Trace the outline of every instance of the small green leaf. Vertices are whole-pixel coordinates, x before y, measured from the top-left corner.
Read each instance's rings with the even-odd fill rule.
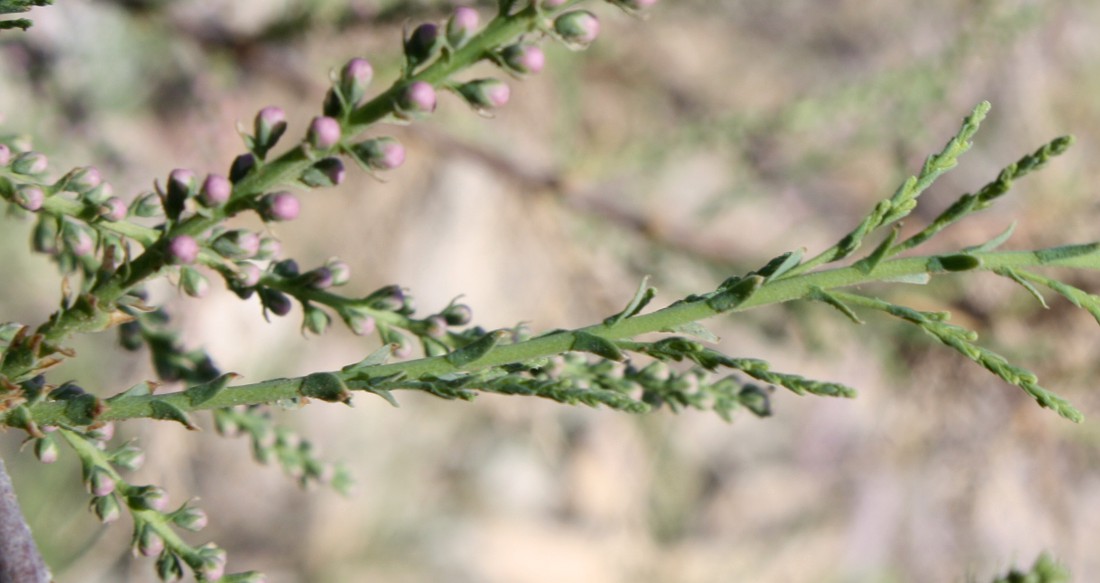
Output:
[[[1023,287],[1045,308],[1049,308],[1042,294],[1029,282],[1022,277],[1016,270],[1007,267],[1000,269],[994,270],[994,273],[1007,277]]]
[[[1000,234],[986,242],[979,245],[965,248],[963,251],[969,253],[981,253],[994,251],[1009,239],[1015,230],[1017,223],[1014,221],[1003,231]]]
[[[707,305],[717,312],[721,313],[732,310],[746,301],[763,285],[765,278],[758,275],[752,275],[744,278],[729,288],[718,292],[713,296],[706,300]]]
[[[497,330],[488,333],[477,340],[451,353],[444,357],[449,363],[458,368],[464,367],[480,359],[493,350],[500,340],[506,336],[509,332],[502,330]]]
[[[771,260],[764,266],[756,271],[755,274],[765,277],[765,283],[772,281],[782,276],[799,264],[807,248],[803,247],[791,252],[787,252]]]
[[[188,397],[191,406],[196,407],[208,401],[214,397],[227,387],[230,382],[241,376],[240,374],[230,372],[222,375],[208,382],[191,387],[184,391],[184,395]]]
[[[304,377],[298,389],[300,395],[304,397],[315,398],[328,402],[339,402],[350,405],[352,395],[342,378],[332,372],[317,372]]]
[[[865,324],[852,309],[833,294],[819,287],[815,286],[810,291],[808,295],[808,299],[825,303],[839,311],[853,322],[857,324]]]
[[[150,406],[152,411],[151,418],[163,420],[175,421],[180,423],[190,430],[197,430],[199,429],[190,419],[189,415],[181,408],[169,402],[161,400],[152,400]]]
[[[603,323],[608,326],[612,326],[627,318],[633,317],[637,314],[649,303],[653,300],[656,294],[656,289],[648,286],[648,275],[643,279],[633,297],[625,308],[620,312],[605,319]]]
[[[393,355],[394,351],[398,348],[397,344],[390,343],[384,345],[371,353],[364,359],[356,363],[343,367],[341,370],[345,372],[349,372],[368,367],[385,364]]]
[[[900,228],[895,224],[885,239],[868,255],[854,264],[855,267],[865,274],[871,274],[882,260],[887,257],[899,235]]]
[[[571,350],[575,351],[592,353],[607,359],[617,361],[621,361],[625,358],[622,352],[616,344],[612,341],[603,337],[580,331],[573,332],[573,342],[571,346]]]

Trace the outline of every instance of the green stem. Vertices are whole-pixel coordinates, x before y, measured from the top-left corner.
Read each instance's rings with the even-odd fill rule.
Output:
[[[768,282],[731,312],[810,297],[816,289],[834,289],[887,280],[895,280],[927,273],[944,274],[942,256],[922,256],[884,261],[869,273],[857,267],[836,268]],[[517,343],[497,346],[483,356],[463,366],[456,366],[445,356],[333,372],[346,382],[363,384],[366,380],[401,374],[410,379],[476,370],[568,352],[574,347],[575,335],[571,332],[559,332]],[[109,402],[109,407],[96,418],[102,421],[155,416],[154,402],[163,402],[187,411],[266,403],[298,397],[302,378],[284,378],[228,388],[195,406],[184,392],[160,395],[121,397]],[[972,255],[979,260],[976,270],[992,271],[1005,268],[1064,267],[1100,270],[1100,242],[1030,251],[976,253]],[[578,331],[612,340],[630,338],[643,334],[670,330],[678,326],[720,314],[705,301],[678,302],[658,311],[625,319],[612,325],[600,323]],[[39,425],[73,423],[76,415],[69,415],[66,402],[44,401],[27,406]],[[0,415],[0,425],[8,424],[8,414]]]

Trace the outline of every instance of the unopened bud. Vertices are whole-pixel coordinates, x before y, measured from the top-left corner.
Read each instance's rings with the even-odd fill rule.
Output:
[[[461,6],[455,9],[451,17],[447,22],[446,33],[447,40],[452,48],[457,49],[462,47],[474,33],[480,23],[480,18],[479,13],[474,9],[469,7]]]
[[[473,109],[484,112],[498,108],[506,104],[510,97],[510,87],[505,83],[496,79],[480,79],[460,85],[457,89]]]
[[[204,181],[199,193],[199,202],[206,207],[213,208],[219,207],[227,202],[231,196],[232,188],[231,182],[226,178],[222,176],[213,174],[208,174]]]
[[[304,171],[299,179],[306,185],[312,187],[326,187],[339,185],[343,182],[346,175],[345,165],[341,159],[334,157],[328,157],[317,162],[312,166]]]
[[[136,216],[146,218],[162,216],[163,212],[163,204],[159,197],[154,193],[145,193],[136,198],[131,204],[131,213]]]
[[[364,163],[373,170],[388,170],[396,168],[402,165],[406,156],[405,148],[396,139],[389,137],[379,137],[356,144],[351,147],[352,152]]]
[[[188,235],[180,235],[171,239],[167,246],[167,262],[171,264],[180,265],[187,265],[192,264],[197,260],[200,248],[198,244],[194,238]]]
[[[180,287],[187,296],[198,298],[205,297],[209,291],[210,285],[209,280],[201,273],[197,270],[189,267],[185,267],[181,269],[180,282]]]
[[[236,184],[249,175],[256,165],[256,157],[251,153],[246,153],[237,156],[232,162],[229,172],[229,179],[231,183]]]
[[[110,460],[117,466],[130,471],[134,471],[140,468],[144,464],[145,458],[144,452],[139,448],[131,444],[126,444],[114,451],[111,455]]]
[[[152,510],[158,512],[164,512],[168,505],[168,494],[162,487],[148,485],[134,488],[127,498],[127,502],[130,507],[139,510]]]
[[[137,551],[142,555],[148,557],[159,555],[164,549],[165,544],[163,539],[149,526],[143,526],[139,534],[137,542]]]
[[[353,58],[347,62],[340,72],[339,87],[348,107],[355,107],[364,97],[373,75],[373,68],[367,60],[362,58]]]
[[[102,178],[100,173],[97,168],[89,166],[75,169],[69,172],[62,180],[64,190],[83,194],[99,186],[102,182]]]
[[[234,229],[218,236],[211,242],[211,247],[222,256],[231,259],[246,259],[254,257],[259,252],[260,242],[260,237],[257,233],[244,229]]]
[[[329,268],[324,266],[309,271],[301,275],[299,280],[303,284],[314,289],[323,290],[333,286],[333,275]]]
[[[75,255],[79,257],[87,256],[93,253],[95,249],[95,241],[93,237],[94,232],[84,224],[71,219],[64,219],[62,226],[62,239],[66,248]]]
[[[89,427],[85,432],[85,436],[95,441],[108,441],[112,439],[115,433],[115,426],[113,423],[107,422],[94,427]]]
[[[297,218],[300,212],[300,204],[297,198],[289,192],[283,191],[265,195],[261,198],[259,208],[261,217],[266,221],[289,221]]]
[[[277,316],[284,316],[289,313],[292,307],[292,302],[286,295],[279,291],[263,288],[259,290],[261,301],[265,309],[270,311]]]
[[[169,551],[164,551],[158,557],[155,565],[158,577],[163,581],[170,582],[177,581],[183,577],[183,567],[182,562],[177,555]]]
[[[52,436],[47,436],[34,440],[34,453],[36,457],[40,462],[48,464],[56,462],[59,456],[59,449],[55,441]]]
[[[35,175],[44,173],[48,167],[48,161],[45,155],[32,151],[17,154],[11,162],[11,169],[15,174],[30,175]]]
[[[118,197],[110,197],[98,206],[97,212],[102,219],[111,222],[116,222],[125,219],[128,213],[128,209],[124,201]]]
[[[347,284],[350,279],[350,267],[348,263],[337,258],[331,258],[325,264],[325,268],[327,268],[331,274],[331,286],[341,286]]]
[[[184,209],[186,200],[194,195],[197,187],[194,173],[186,169],[175,169],[169,175],[165,197],[164,206],[167,216],[172,219],[178,218]]]
[[[445,319],[447,324],[453,326],[466,325],[472,320],[472,310],[468,305],[462,304],[452,304],[443,311],[442,315]]]
[[[303,329],[319,336],[323,334],[327,330],[331,323],[331,317],[321,309],[311,306],[307,306],[305,310],[303,322]]]
[[[24,209],[32,212],[40,210],[46,198],[45,193],[41,187],[35,185],[25,184],[21,184],[15,188],[13,202]]]
[[[521,74],[536,74],[542,71],[545,65],[545,54],[539,46],[533,44],[519,43],[507,47],[502,51],[501,56],[504,62],[511,71]]]
[[[333,148],[340,140],[342,131],[339,123],[336,119],[326,116],[314,117],[307,132],[307,141],[310,146],[315,149],[324,151]]]
[[[238,262],[236,265],[238,269],[235,275],[234,280],[236,284],[241,287],[248,288],[253,287],[258,284],[261,278],[262,274],[260,267],[254,263],[248,262]]]
[[[405,41],[404,45],[406,58],[409,68],[411,69],[430,59],[439,45],[439,34],[438,25],[427,23],[419,25]]]
[[[193,532],[199,531],[207,525],[208,521],[207,515],[203,510],[192,507],[186,507],[170,515],[172,521],[180,527]]]
[[[197,575],[201,580],[210,581],[215,581],[223,577],[227,560],[226,552],[212,543],[208,543],[199,548],[199,565],[193,565]]]
[[[280,108],[271,106],[260,109],[254,121],[254,139],[253,150],[258,157],[263,159],[266,154],[277,142],[287,129],[285,112]]]
[[[582,10],[564,13],[554,21],[554,30],[569,47],[575,49],[583,49],[592,43],[598,36],[600,29],[599,21],[595,15],[588,11]]]
[[[437,102],[436,91],[432,85],[423,81],[416,81],[406,86],[399,94],[397,98],[397,115],[407,120],[418,115],[431,113],[435,110]]]
[[[107,471],[100,467],[94,466],[91,470],[86,481],[86,485],[90,493],[95,496],[106,496],[114,492],[116,485],[114,480]]]
[[[106,495],[108,496],[97,497],[93,498],[91,503],[93,510],[100,521],[105,524],[117,520],[120,516],[121,510],[118,501],[114,495]]]

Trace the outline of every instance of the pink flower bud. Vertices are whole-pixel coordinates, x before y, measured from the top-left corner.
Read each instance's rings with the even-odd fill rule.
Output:
[[[398,116],[407,118],[413,115],[430,113],[435,110],[437,101],[436,92],[432,85],[423,81],[415,81],[405,87],[397,98]]]
[[[598,37],[600,26],[597,17],[591,12],[580,10],[565,13],[557,18],[554,23],[554,29],[563,41],[572,48],[585,48]]]
[[[335,146],[339,141],[341,137],[341,128],[339,123],[335,118],[324,116],[314,117],[307,132],[307,140],[310,146],[319,150],[328,150]]]
[[[446,26],[446,37],[451,47],[456,49],[462,47],[474,33],[480,23],[480,17],[478,13],[475,9],[468,7],[460,6],[455,9]]]
[[[219,207],[224,204],[229,200],[232,190],[232,185],[228,179],[222,176],[213,174],[208,174],[203,183],[199,195],[199,201],[206,207],[214,208]]]
[[[41,208],[46,198],[45,193],[40,187],[34,185],[22,184],[15,188],[13,200],[16,204],[25,209],[32,212],[37,211]]]
[[[266,195],[260,200],[260,213],[264,220],[271,221],[289,221],[297,218],[300,212],[300,204],[297,198],[289,192],[283,191]]]
[[[168,244],[167,251],[167,255],[168,263],[178,265],[187,265],[192,264],[197,260],[199,252],[199,245],[193,237],[186,235],[180,235],[171,239]]]
[[[545,63],[545,54],[539,46],[531,44],[515,44],[504,49],[502,56],[505,63],[514,71],[523,74],[537,74],[543,70]]]

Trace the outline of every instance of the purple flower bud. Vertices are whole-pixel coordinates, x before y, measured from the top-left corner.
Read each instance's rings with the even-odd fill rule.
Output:
[[[180,265],[186,265],[193,264],[198,257],[199,251],[199,246],[195,239],[188,235],[179,235],[170,240],[167,247],[167,262],[171,264]]]
[[[232,185],[228,179],[222,176],[213,174],[208,174],[204,181],[200,190],[199,197],[200,203],[207,207],[212,208],[219,207],[224,204],[229,200],[232,190]]]
[[[341,70],[340,79],[340,89],[348,107],[355,107],[364,97],[373,76],[373,69],[369,62],[365,59],[357,57],[349,60]]]
[[[16,155],[11,163],[11,168],[14,173],[26,175],[36,175],[45,172],[48,167],[48,159],[42,154],[37,152],[29,151]]]
[[[8,146],[4,144],[0,144],[0,166],[7,166],[11,159],[11,150]]]
[[[254,257],[259,252],[260,238],[258,234],[245,229],[236,229],[224,233],[216,237],[211,243],[211,247],[222,256],[231,259],[246,259]]]
[[[59,449],[54,439],[49,436],[34,440],[34,454],[39,461],[46,464],[51,464],[57,461],[59,454]]]
[[[323,290],[333,286],[333,273],[326,267],[319,267],[301,275],[300,280],[303,284],[314,289]]]
[[[190,297],[201,298],[206,296],[209,291],[210,285],[208,279],[198,271],[192,268],[184,267],[181,272],[180,282],[180,286],[184,293]]]
[[[236,262],[238,270],[234,277],[236,285],[246,288],[253,287],[258,284],[261,278],[262,274],[261,270],[258,265],[250,262]]]
[[[75,255],[79,257],[87,256],[93,253],[95,249],[95,241],[93,238],[93,232],[83,224],[71,219],[65,219],[62,225],[62,239],[66,247]]]
[[[36,185],[22,184],[15,188],[13,202],[26,210],[34,212],[39,210],[42,206],[46,197],[44,191]]]
[[[389,137],[379,137],[356,144],[351,147],[352,152],[365,164],[372,170],[387,170],[394,169],[402,165],[406,156],[406,152],[403,146],[396,139]]]
[[[236,184],[245,178],[255,168],[256,162],[255,156],[251,153],[246,153],[237,156],[232,162],[229,172],[229,179],[231,183]]]
[[[118,197],[110,197],[100,204],[97,211],[100,217],[109,222],[115,222],[120,221],[126,218],[128,211],[127,205]]]
[[[538,45],[519,43],[505,48],[502,53],[502,57],[507,66],[513,71],[522,74],[536,74],[542,71],[545,65],[545,54]]]
[[[474,33],[480,23],[480,18],[479,14],[475,9],[468,7],[460,6],[455,9],[446,26],[446,35],[448,43],[455,49],[461,48]]]
[[[412,69],[431,58],[439,44],[439,34],[438,25],[427,23],[419,25],[406,40],[404,45],[406,58],[409,68]]]
[[[260,109],[254,121],[254,135],[253,150],[258,157],[263,159],[267,151],[271,149],[277,142],[286,130],[287,126],[285,112],[281,108],[271,106]]]
[[[307,134],[307,141],[312,148],[320,150],[328,150],[335,146],[339,141],[341,137],[341,128],[339,123],[335,118],[324,116],[319,116],[312,119]]]
[[[441,315],[435,315],[425,319],[425,328],[424,333],[428,336],[432,338],[440,339],[446,336],[447,328],[446,320]]]
[[[192,171],[185,169],[175,169],[170,173],[167,184],[167,191],[165,195],[164,208],[167,215],[170,219],[177,219],[183,211],[186,200],[194,195],[196,190],[196,178]]]
[[[100,467],[94,466],[87,477],[86,484],[90,493],[95,496],[106,496],[114,492],[116,485],[114,480],[107,471]]]
[[[458,91],[466,100],[469,105],[479,111],[486,111],[498,108],[506,104],[510,97],[510,87],[505,83],[496,79],[481,79],[466,83],[458,87]]]
[[[180,527],[193,532],[201,531],[208,523],[208,516],[203,510],[192,507],[186,507],[170,515],[172,521]]]
[[[61,181],[64,186],[64,190],[83,194],[99,186],[102,182],[102,178],[100,173],[97,168],[89,166],[72,170]]]
[[[325,263],[325,267],[330,271],[332,280],[331,284],[334,286],[341,286],[347,284],[350,279],[350,266],[346,262],[333,257]]]
[[[407,119],[418,114],[432,113],[435,109],[437,100],[436,91],[432,85],[423,81],[415,81],[404,88],[397,98],[397,116]]]
[[[295,278],[300,274],[300,270],[296,261],[292,259],[284,259],[273,264],[271,268],[274,274],[282,278]]]
[[[291,300],[284,294],[275,290],[260,288],[259,293],[263,306],[277,316],[284,316],[289,313],[292,307]]]
[[[164,550],[165,543],[163,539],[157,534],[153,528],[146,526],[141,529],[138,537],[137,546],[137,551],[143,556],[150,557],[158,555]]]
[[[260,201],[260,213],[262,218],[266,221],[289,221],[294,219],[299,215],[300,209],[300,204],[297,198],[289,192],[283,191],[265,195]]]
[[[321,159],[312,166],[304,171],[300,178],[301,182],[310,187],[325,187],[338,185],[342,183],[346,175],[346,170],[343,161],[338,158],[332,157]]]
[[[92,502],[93,508],[96,515],[100,520],[104,524],[112,522],[118,519],[121,511],[117,499],[112,495],[100,497],[94,498]]]
[[[585,48],[598,37],[600,28],[598,18],[589,11],[581,10],[564,13],[554,21],[554,28],[561,39],[571,48]]]

